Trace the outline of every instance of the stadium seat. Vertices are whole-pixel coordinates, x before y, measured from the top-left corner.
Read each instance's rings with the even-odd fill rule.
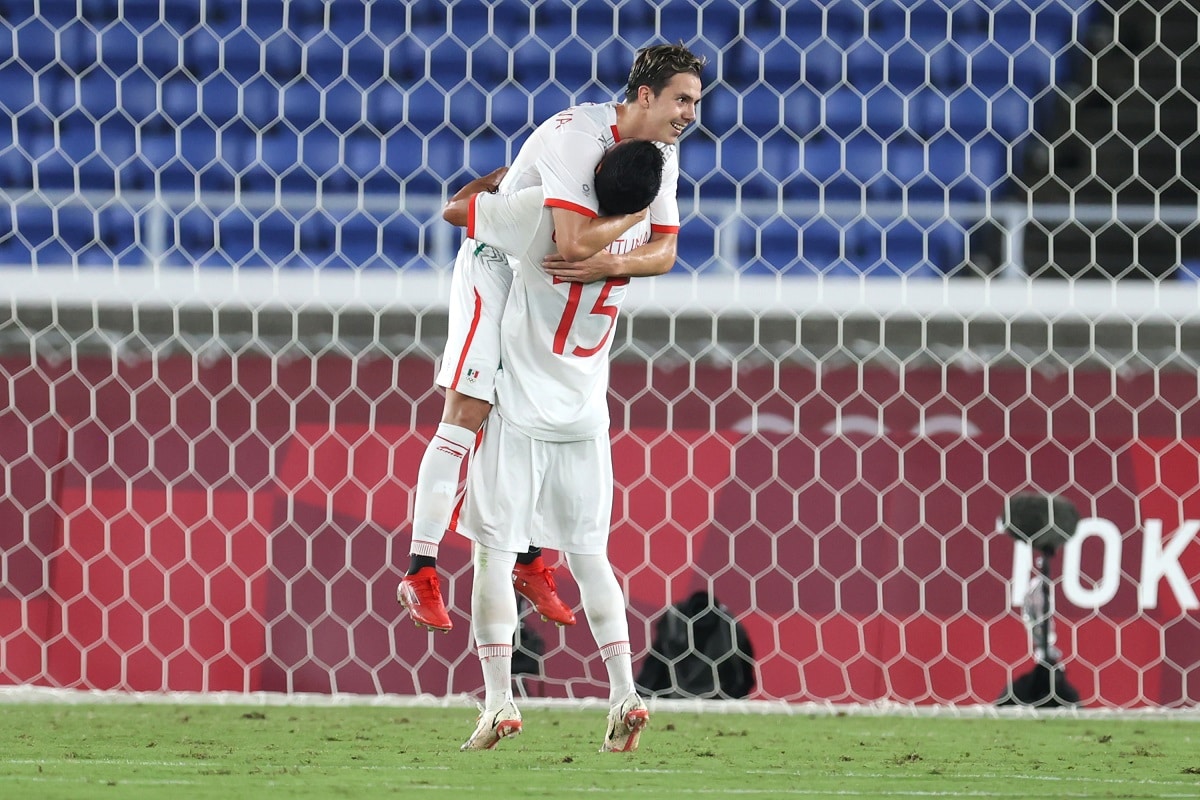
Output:
[[[283,87],[281,91],[281,107],[283,120],[298,131],[302,131],[316,124],[321,119],[321,89],[307,80],[300,80]]]
[[[875,136],[867,131],[848,138],[845,142],[844,152],[845,174],[859,187],[863,187],[869,192],[873,192],[873,186],[883,178],[884,166],[884,144]]]
[[[677,243],[677,254],[678,264],[676,268],[684,267],[694,272],[701,272],[713,269],[720,263],[720,237],[718,224],[702,216],[694,215],[682,221]]]
[[[765,220],[749,220],[740,227],[738,235],[738,270],[745,274],[775,275],[790,272],[796,275],[801,267],[800,254],[800,232],[797,222],[786,217],[776,217]]]
[[[23,22],[15,39],[15,58],[26,69],[34,74],[58,62],[60,53],[54,24],[41,17],[33,17]]]
[[[448,110],[449,98],[444,90],[431,82],[423,82],[409,88],[405,94],[404,106],[407,125],[425,135],[445,125],[449,115]]]
[[[0,109],[5,115],[10,117],[23,110],[34,107],[37,96],[34,77],[23,65],[13,62],[0,66],[0,85],[4,85],[4,91],[0,93]]]
[[[345,138],[344,149],[344,164],[352,191],[356,191],[360,188],[364,191],[370,192],[380,189],[382,184],[394,191],[396,184],[395,179],[389,179],[384,172],[383,141],[380,136],[372,132],[350,134]]]
[[[504,136],[515,136],[525,130],[527,126],[533,123],[530,97],[527,91],[514,83],[508,83],[492,91],[488,99],[488,107],[487,118],[493,130]]]
[[[222,261],[241,267],[260,267],[266,265],[265,257],[259,248],[255,221],[245,209],[233,208],[216,219],[216,237],[213,244],[214,252],[205,254],[200,263],[206,266],[220,266]]]
[[[829,276],[850,274],[853,270],[849,260],[850,253],[845,244],[846,235],[844,227],[825,217],[819,217],[805,222],[800,231],[800,249],[799,253],[801,268],[793,270],[793,274],[801,274],[805,272]]]
[[[312,264],[304,259],[299,249],[299,225],[291,213],[283,210],[272,210],[264,213],[255,220],[256,248],[256,256],[261,256],[262,263],[268,266],[285,268],[300,267],[308,267]]]
[[[890,87],[881,85],[865,97],[866,128],[881,139],[888,139],[907,130],[910,124],[908,109],[911,103]]]
[[[748,89],[739,95],[740,109],[740,124],[743,129],[758,137],[766,136],[780,129],[787,101],[775,88],[765,85],[758,85]],[[720,135],[722,129],[715,131]]]
[[[467,176],[474,177],[485,175],[498,168],[511,163],[508,144],[504,138],[496,135],[487,134],[472,137],[465,142],[466,150],[465,161]],[[457,186],[449,188],[457,191]]]
[[[912,137],[903,136],[887,143],[884,152],[886,166],[879,179],[872,186],[872,193],[879,198],[887,200],[898,200],[905,196],[909,188],[919,184],[926,172],[925,161],[925,149],[921,142]]]
[[[854,89],[842,88],[826,94],[823,99],[822,118],[822,126],[827,134],[843,139],[848,138],[863,127],[865,112],[863,97]]]
[[[341,79],[322,88],[323,118],[324,123],[333,129],[344,133],[354,129],[365,122],[366,115],[364,90],[348,79]]]
[[[864,94],[868,93],[885,83],[886,55],[872,39],[863,39],[849,45],[846,52],[846,80],[848,84]]]

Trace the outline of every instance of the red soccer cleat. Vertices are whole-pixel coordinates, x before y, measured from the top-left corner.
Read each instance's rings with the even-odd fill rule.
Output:
[[[452,629],[452,624],[442,598],[438,577],[434,568],[427,566],[419,569],[416,573],[404,576],[397,590],[397,598],[402,607],[407,610],[417,626],[422,626],[434,631],[447,632]]]
[[[552,576],[553,568],[546,567],[540,555],[530,564],[515,564],[512,576],[513,584],[517,591],[531,602],[544,619],[552,621],[560,626],[577,624],[575,615],[567,605],[561,601],[556,592],[556,585]]]

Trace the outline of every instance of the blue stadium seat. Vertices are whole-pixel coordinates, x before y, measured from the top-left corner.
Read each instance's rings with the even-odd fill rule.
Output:
[[[863,187],[872,193],[874,185],[884,177],[884,144],[876,137],[869,133],[865,132],[848,138],[845,143],[845,171],[849,179],[853,181],[857,187]]]
[[[844,227],[825,217],[818,217],[804,223],[800,231],[800,250],[801,268],[793,270],[793,274],[802,274],[806,271],[814,274],[833,275],[844,275],[853,272],[849,259],[850,249],[846,244],[846,233]]]
[[[508,144],[503,137],[488,134],[472,137],[466,141],[466,154],[465,158],[466,170],[469,176],[479,176],[484,175],[500,167],[511,163]]]
[[[318,181],[325,191],[343,191],[350,188],[352,178],[344,169],[342,162],[340,137],[336,130],[326,126],[317,126],[301,134],[299,142],[299,164],[292,174],[296,176],[304,175],[298,182],[305,190],[316,188]],[[284,186],[289,185],[289,181],[285,179]]]
[[[220,127],[240,117],[242,109],[241,88],[239,84],[233,82],[226,73],[218,73],[207,78],[199,87],[198,107],[205,119],[214,127]]]
[[[803,68],[802,74],[804,82],[816,90],[822,92],[827,92],[843,80],[843,51],[836,43],[822,40],[805,49],[802,60]],[[789,58],[779,58],[778,65],[772,57],[765,68],[771,82],[786,82],[786,86],[795,81],[794,62]]]
[[[0,85],[4,85],[4,91],[0,93],[0,110],[7,116],[11,116],[23,110],[34,106],[36,102],[35,81],[34,76],[22,65],[15,63],[10,63],[0,66]]]
[[[784,110],[787,101],[772,86],[760,85],[749,88],[740,94],[741,114],[741,128],[759,137],[765,136],[779,130],[784,118]]]
[[[366,98],[366,120],[374,129],[384,134],[399,127],[405,122],[406,92],[392,83],[388,82],[371,88],[368,92]]]
[[[918,129],[922,135],[930,136],[947,127],[965,139],[970,140],[989,129],[989,101],[972,86],[966,85],[943,101],[931,97],[929,105],[918,108],[922,111],[921,123]],[[939,101],[944,104],[943,112],[946,116],[944,120],[935,118],[933,111]]]
[[[266,265],[266,261],[258,246],[255,221],[245,209],[235,208],[222,214],[216,221],[216,236],[213,246],[213,252],[204,254],[200,263],[205,266],[219,266],[225,263],[242,267],[258,267]]]
[[[80,205],[64,205],[57,208],[32,204],[23,204],[15,208],[14,228],[17,234],[30,249],[33,263],[40,266],[77,264],[81,252],[97,243],[100,239],[96,215],[91,208]]]
[[[682,41],[687,44],[698,38],[701,31],[700,16],[697,5],[690,0],[657,0],[652,4],[653,12],[652,22],[657,30],[657,40],[672,42]]]
[[[14,137],[12,126],[0,126],[0,187],[7,189],[25,188],[32,185],[33,168],[29,158],[17,145],[18,141],[23,140],[26,134],[23,130],[20,137]],[[0,226],[0,232],[5,229]]]
[[[307,80],[300,80],[285,86],[281,90],[281,104],[283,120],[298,130],[302,131],[314,125],[321,119],[321,89]]]
[[[378,191],[384,183],[393,191],[397,185],[394,178],[389,179],[383,171],[384,164],[383,153],[383,140],[376,134],[368,132],[347,136],[345,142],[345,167],[354,185],[355,190],[360,187],[365,191]]]
[[[60,55],[59,47],[56,37],[56,28],[52,23],[41,17],[34,17],[25,21],[21,26],[19,33],[15,38],[15,57],[27,69],[32,72],[37,72],[56,63]]]
[[[886,55],[872,39],[864,39],[849,45],[846,54],[846,82],[864,94],[885,83]]]
[[[265,265],[275,267],[307,267],[312,266],[301,257],[299,246],[299,225],[290,212],[282,210],[271,210],[264,213],[255,220],[256,250],[255,259],[260,258]]]
[[[732,196],[734,187],[730,181],[718,173],[718,156],[717,145],[713,139],[700,133],[692,133],[682,142],[679,151],[681,177],[686,177],[699,186],[702,194],[716,196]]]
[[[503,136],[514,136],[525,130],[527,126],[533,123],[532,116],[531,100],[527,91],[516,84],[507,83],[491,92],[488,102],[488,121],[494,130]]]
[[[428,82],[424,82],[408,88],[405,98],[405,114],[408,125],[420,132],[426,134],[443,126],[448,119],[448,98],[446,92],[436,85]]]
[[[210,266],[229,267],[228,256],[217,246],[217,234],[218,224],[210,210],[199,207],[193,207],[177,216],[168,228],[169,235],[164,260],[168,266],[192,267],[197,266]]]
[[[1005,141],[1014,142],[1020,141],[1033,130],[1033,105],[1019,90],[1007,90],[999,93],[990,100],[991,123],[990,130],[998,135]]]
[[[911,187],[919,184],[926,172],[925,159],[925,148],[921,142],[912,137],[902,136],[887,143],[884,153],[886,167],[879,180],[872,185],[872,194],[886,200],[897,200],[902,198]]]
[[[722,137],[717,143],[718,162],[721,173],[714,188],[720,189],[727,180],[730,194],[739,194],[745,197],[763,197],[774,196],[778,185],[776,181],[762,171],[757,138],[740,132],[735,132]],[[704,183],[705,188],[711,186],[711,180]]]
[[[199,88],[195,81],[190,78],[180,75],[164,82],[162,86],[162,109],[163,113],[172,126],[179,126],[194,118],[200,111]]]
[[[767,220],[750,220],[740,227],[738,235],[738,270],[745,274],[758,274],[773,275],[791,272],[796,274],[803,269],[801,259],[800,232],[797,222],[785,217],[775,217]]]
[[[270,129],[257,141],[240,180],[242,188],[249,191],[315,191],[315,178],[304,169],[301,161],[300,136],[285,126],[281,125]]]
[[[676,268],[685,267],[695,272],[700,272],[712,269],[717,265],[720,254],[720,243],[717,223],[696,214],[683,221],[680,230],[677,241],[677,256],[678,264]]]
[[[533,115],[533,123],[539,124],[566,109],[575,105],[575,100],[568,91],[559,86],[553,85],[547,85],[534,90],[532,103]]]
[[[904,40],[886,54],[886,78],[889,85],[902,94],[910,94],[927,85],[929,68],[929,55],[918,43]]]
[[[551,73],[550,65],[552,57],[550,48],[545,42],[541,40],[542,32],[540,28],[538,38],[530,38],[516,45],[512,51],[513,74],[514,78],[520,85],[530,88],[539,86],[550,79]]]
[[[784,98],[783,123],[786,130],[800,137],[807,137],[819,129],[822,122],[822,96],[806,86],[800,85],[790,90]]]
[[[487,96],[484,90],[475,85],[466,84],[449,93],[449,111],[447,121],[463,136],[468,137],[473,135],[488,124],[487,111]]]
[[[353,212],[335,222],[337,233],[337,250],[340,256],[339,261],[350,268],[359,269],[375,268],[383,266],[380,239],[381,228],[379,222],[364,212]]]
[[[815,194],[823,194],[831,199],[835,199],[852,196],[857,187],[850,186],[842,170],[843,160],[841,143],[832,137],[823,136],[806,139],[801,149],[803,174],[810,182]]]
[[[343,79],[324,87],[322,91],[323,114],[322,119],[329,127],[341,132],[348,132],[366,121],[365,94],[361,88],[349,80]]]
[[[889,86],[881,86],[866,96],[866,128],[882,139],[888,139],[906,130],[910,126],[908,110],[911,103]]]
[[[824,130],[829,134],[842,139],[848,138],[863,127],[865,115],[865,102],[862,96],[852,89],[843,88],[832,91],[823,97],[822,121]]]
[[[134,70],[122,76],[118,83],[119,107],[122,114],[135,124],[148,122],[159,115],[158,103],[159,81],[147,72],[142,70]]]

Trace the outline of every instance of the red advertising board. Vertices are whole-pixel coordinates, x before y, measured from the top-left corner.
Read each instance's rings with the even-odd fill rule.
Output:
[[[1028,636],[1010,596],[1016,543],[995,529],[1004,497],[1026,489],[1061,495],[1075,502],[1084,518],[1079,541],[1056,557],[1058,642],[1069,677],[1089,706],[1194,704],[1200,690],[1188,676],[1200,663],[1200,622],[1193,595],[1200,569],[1198,448],[1200,435],[1194,376],[1078,370],[1051,376],[1014,369],[682,365],[652,369],[618,362],[612,372],[617,496],[610,553],[628,595],[634,652],[642,655],[663,608],[707,588],[748,628],[760,676],[755,697],[836,702],[989,703],[1030,663]],[[154,362],[79,358],[74,364],[0,360],[0,493],[0,682],[106,689],[193,691],[296,691],[411,694],[477,691],[482,681],[469,645],[469,555],[464,541],[448,536],[440,558],[457,628],[434,639],[402,619],[393,590],[407,559],[409,494],[421,453],[441,411],[428,360],[226,358],[203,363],[170,356]],[[536,628],[548,641],[539,690],[549,695],[597,695],[602,674],[585,621],[575,629]],[[568,601],[579,597],[564,569],[558,585]]]

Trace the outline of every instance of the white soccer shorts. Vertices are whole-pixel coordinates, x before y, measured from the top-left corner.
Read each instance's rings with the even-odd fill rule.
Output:
[[[439,386],[494,404],[495,378],[500,359],[500,323],[513,278],[513,272],[506,256],[488,245],[468,239],[459,250],[452,277],[448,316],[448,338],[436,380]]]
[[[582,441],[556,442],[533,439],[505,422],[496,411],[489,416],[480,445],[471,457],[463,503],[454,528],[469,539],[502,551],[524,553],[533,545],[570,553],[597,555],[607,552],[613,497],[613,473],[608,433]]]

